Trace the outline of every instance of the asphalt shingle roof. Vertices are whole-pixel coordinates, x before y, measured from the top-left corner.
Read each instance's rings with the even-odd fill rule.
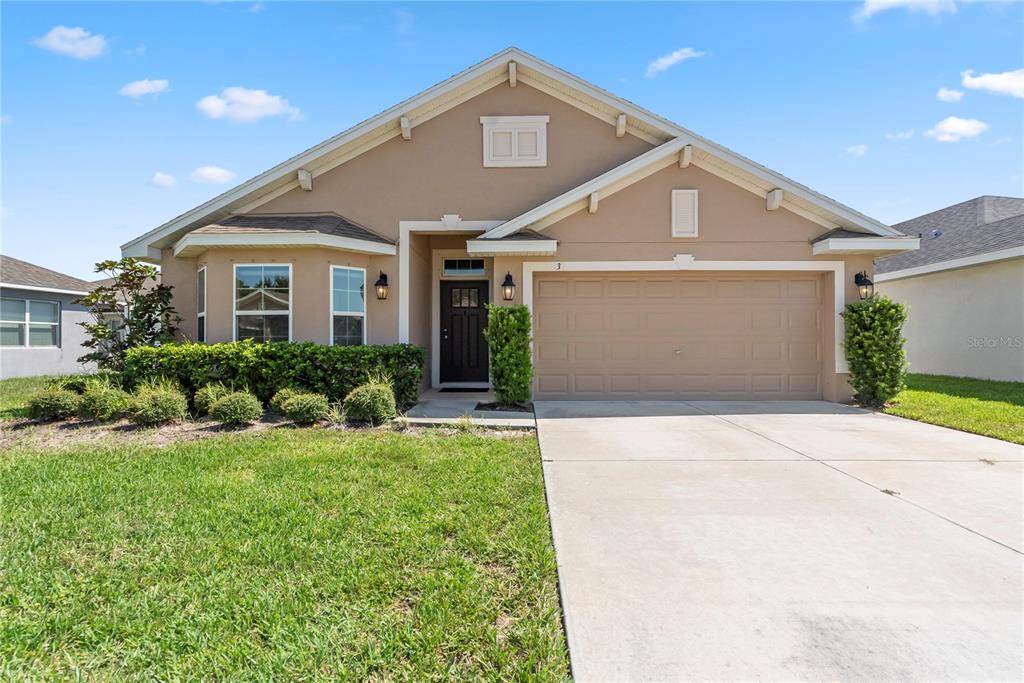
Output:
[[[908,235],[921,236],[921,249],[878,259],[875,264],[877,273],[885,273],[978,255],[1024,245],[1024,198],[982,196],[892,226]]]
[[[0,282],[11,285],[22,286],[29,289],[36,288],[57,289],[81,292],[88,292],[94,287],[92,283],[30,263],[12,257],[0,255]]]
[[[228,218],[218,223],[205,226],[194,231],[196,233],[212,233],[225,234],[277,232],[283,231],[312,232],[394,245],[394,242],[342,216],[335,214],[298,214],[296,215],[239,215]]]

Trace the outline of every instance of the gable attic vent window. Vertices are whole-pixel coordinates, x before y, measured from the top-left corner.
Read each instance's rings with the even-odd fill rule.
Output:
[[[676,189],[671,192],[671,237],[690,238],[698,236],[698,198],[696,189]]]
[[[483,128],[483,166],[488,167],[543,167],[547,165],[546,133],[549,116],[485,116],[479,118]]]
[[[484,259],[463,259],[447,258],[443,260],[443,276],[481,276],[485,275]]]

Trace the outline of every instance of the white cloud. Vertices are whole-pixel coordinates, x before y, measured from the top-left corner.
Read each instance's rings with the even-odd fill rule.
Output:
[[[949,88],[941,87],[937,92],[936,96],[939,101],[950,103],[958,102],[964,97],[964,92]]]
[[[864,0],[863,4],[854,14],[854,19],[859,22],[866,21],[876,14],[894,9],[904,8],[914,12],[923,12],[932,16],[944,13],[956,14],[957,10],[955,0]]]
[[[230,182],[236,178],[237,174],[229,170],[214,166],[203,166],[196,169],[190,174],[189,178],[192,182],[210,184],[222,184]]]
[[[12,115],[2,115],[0,118],[0,124],[7,125],[13,123],[14,119]]]
[[[1018,98],[1024,98],[1024,68],[1000,73],[986,73],[974,76],[974,70],[966,70],[961,73],[963,87],[983,90],[995,94],[1009,95]]]
[[[868,150],[868,146],[865,144],[858,144],[846,147],[845,151],[848,155],[860,157],[864,156]]]
[[[169,87],[169,81],[164,79],[150,80],[149,78],[131,82],[123,86],[118,92],[119,95],[128,96],[134,98],[138,98],[144,95],[152,94],[154,95],[166,91]]]
[[[924,133],[925,136],[934,138],[938,141],[955,143],[965,138],[972,138],[977,136],[988,129],[989,125],[976,119],[968,119],[952,116],[941,121],[932,128]]]
[[[415,15],[406,10],[400,9],[392,10],[392,15],[396,22],[396,30],[401,34],[407,34],[413,31],[415,21]]]
[[[915,133],[914,129],[910,129],[903,131],[899,131],[895,133],[886,133],[886,139],[893,141],[899,142],[908,140],[913,137],[914,133]]]
[[[93,35],[80,27],[70,28],[62,25],[58,25],[51,29],[46,35],[33,40],[34,45],[52,52],[69,56],[79,59],[92,59],[100,56],[106,51],[106,38],[101,35]]]
[[[301,112],[282,97],[268,94],[266,90],[245,88],[236,86],[225,88],[220,95],[209,95],[199,100],[196,105],[199,110],[207,116],[214,119],[226,119],[236,122],[253,122],[265,117],[287,115],[292,120],[301,120]]]
[[[171,175],[159,171],[155,172],[150,181],[152,185],[163,188],[170,188],[177,185],[177,180]]]
[[[645,74],[645,78],[654,78],[657,74],[666,70],[677,64],[689,59],[705,56],[707,53],[691,47],[685,47],[668,54],[660,57],[651,62],[648,66]]]
[[[249,6],[249,11],[253,13],[258,13],[264,11],[266,7],[264,2],[258,1]]]

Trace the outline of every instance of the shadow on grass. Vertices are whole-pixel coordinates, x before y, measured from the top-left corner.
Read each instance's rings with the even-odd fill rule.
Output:
[[[998,401],[1024,407],[1024,383],[1019,382],[999,381],[937,375],[907,374],[906,387],[911,390],[932,392],[951,396],[988,401]]]

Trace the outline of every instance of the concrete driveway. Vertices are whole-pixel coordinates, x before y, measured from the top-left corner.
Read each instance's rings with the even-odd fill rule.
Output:
[[[1024,447],[845,406],[821,402],[538,402],[537,420],[574,676],[583,681],[730,679],[1024,680],[1024,539],[1022,505]]]

